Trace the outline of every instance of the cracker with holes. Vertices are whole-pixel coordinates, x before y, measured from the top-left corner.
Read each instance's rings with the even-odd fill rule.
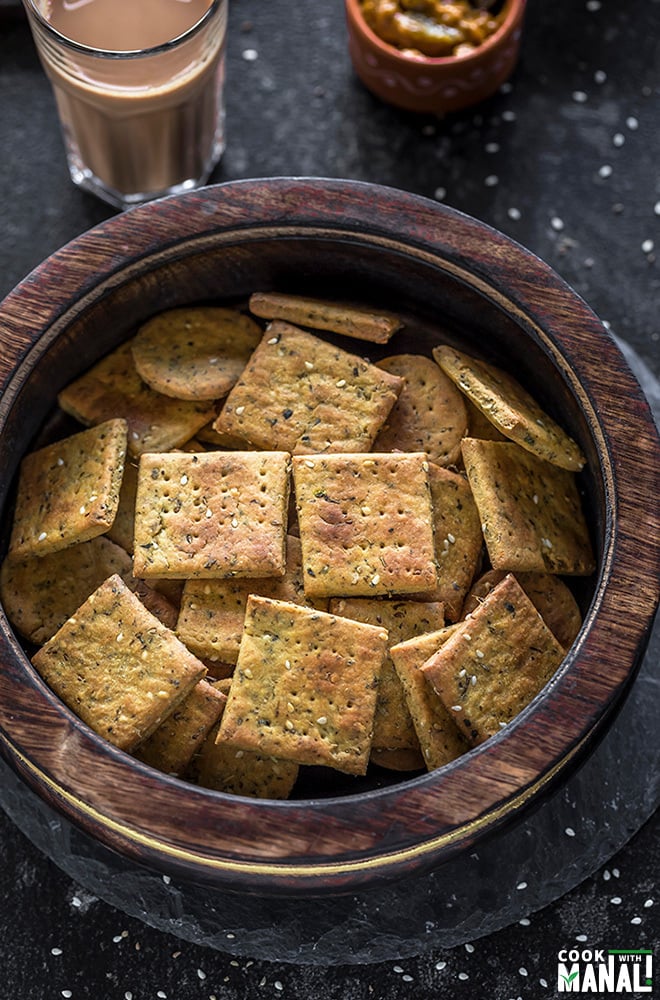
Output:
[[[105,532],[111,527],[117,512],[127,444],[127,426],[123,419],[111,419],[97,426],[78,433],[28,454],[21,463],[15,512],[9,546],[9,557],[20,559],[45,555],[88,540]]]
[[[378,681],[387,653],[387,633],[384,629],[290,603],[251,595],[248,601],[244,631],[218,739],[234,748],[255,751],[302,764],[322,764],[350,774],[365,774],[371,746]]]
[[[284,800],[290,797],[299,773],[299,765],[291,761],[278,759],[257,751],[243,750],[227,743],[217,742],[220,723],[214,726],[204,742],[199,753],[192,762],[190,776],[198,785],[217,791],[254,798]]]
[[[249,301],[249,308],[256,315],[262,318],[285,321],[301,326],[335,333],[381,344],[387,343],[395,332],[403,326],[403,320],[396,314],[385,311],[375,311],[363,306],[273,292],[252,294]]]
[[[453,716],[433,690],[420,668],[447,640],[456,629],[458,625],[452,625],[408,639],[391,647],[390,654],[405,696],[406,704],[411,715],[425,766],[428,770],[433,770],[457,758],[469,749],[469,745],[457,726]]]
[[[178,776],[183,775],[195,754],[199,752],[209,732],[219,720],[226,702],[226,696],[215,688],[207,680],[201,679],[184,700],[136,750],[135,755],[142,761],[165,773]]]
[[[426,678],[455,719],[457,725],[471,745],[480,744],[495,734],[523,710],[551,679],[564,657],[564,651],[514,577],[510,574],[492,590],[470,618],[459,624],[451,636],[420,668]]]
[[[262,329],[253,319],[235,309],[215,306],[173,308],[156,315],[141,326],[132,344],[133,359],[139,375],[154,390],[167,396],[182,400],[217,400],[226,395],[238,379],[249,357],[261,339]]]
[[[90,540],[38,558],[33,557],[23,561],[5,560],[0,571],[0,591],[7,616],[20,634],[36,644],[41,644],[51,637],[99,585],[116,573],[126,580],[131,578],[132,561],[128,553],[102,535]]]
[[[433,356],[442,369],[492,424],[508,439],[512,440],[539,458],[570,471],[579,471],[585,464],[585,458],[576,442],[540,407],[536,401],[511,375],[485,362],[467,355],[449,346],[443,345],[433,349]]]
[[[119,576],[114,575],[104,582],[33,656],[32,663],[57,696],[89,726],[119,748],[132,753],[185,698],[206,672],[202,663],[187,650],[174,634],[146,609]]]
[[[431,590],[437,583],[430,484],[428,474],[429,464],[424,454],[333,454],[294,457],[293,464],[295,490],[303,558],[305,590],[309,597],[338,596],[367,596],[411,594]]]
[[[454,465],[461,457],[460,442],[467,429],[467,415],[463,395],[439,367],[430,359],[421,355],[403,354],[389,357],[378,362],[378,367],[406,380],[396,403],[373,445],[373,450],[379,452],[397,451],[410,452],[426,452],[430,460],[442,466]]]
[[[442,604],[372,598],[338,598],[330,600],[330,610],[333,614],[385,628],[388,632],[388,645],[391,646],[421,633],[435,631],[444,625],[444,610]],[[389,653],[384,663],[379,682],[372,743],[372,750],[419,749],[413,721],[407,708],[403,690]],[[386,759],[381,755],[381,767]]]
[[[516,572],[515,577],[561,645],[566,649],[571,646],[579,631],[582,623],[581,611],[574,596],[564,581],[554,574]],[[501,570],[488,570],[475,581],[468,594],[463,608],[462,617],[471,615],[491,590],[506,576],[506,572]]]
[[[455,621],[460,617],[465,597],[480,563],[483,547],[483,540],[480,517],[469,484],[464,477],[429,462],[429,473],[433,510],[433,520],[438,580],[436,588],[424,596],[428,599],[443,602],[447,620]]]
[[[480,516],[484,537],[492,567],[513,572],[544,572],[565,575],[589,575],[596,569],[593,552],[574,473],[545,462],[513,443],[481,441],[467,438],[463,440],[462,448],[467,475]]]
[[[367,451],[394,404],[403,385],[403,379],[379,369],[374,365],[290,324],[276,321],[270,325],[241,377],[229,394],[214,424],[216,430],[246,438],[255,446],[266,449],[278,448],[294,453]]]
[[[188,648],[205,661],[235,664],[238,656],[248,597],[252,594],[303,604],[310,603],[304,594],[300,540],[291,535],[287,539],[286,567],[284,577],[246,579],[186,580],[176,631]],[[313,602],[321,610],[327,610],[327,601]]]
[[[155,392],[143,382],[135,368],[130,340],[101,360],[86,373],[63,389],[57,397],[60,407],[85,425],[93,425],[112,417],[123,417],[128,425],[128,450],[136,457],[147,451],[165,451],[182,446],[195,436],[196,432],[215,417],[216,407],[207,401],[176,400]]]
[[[289,455],[284,452],[211,452],[200,454],[171,453],[143,455],[140,462],[136,500],[134,557],[134,574],[144,578],[198,578],[283,576],[285,569],[285,545],[289,482]]]

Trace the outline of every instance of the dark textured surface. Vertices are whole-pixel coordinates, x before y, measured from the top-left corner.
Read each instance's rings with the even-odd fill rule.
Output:
[[[379,104],[355,81],[347,60],[342,5],[233,0],[230,18],[227,154],[212,180],[271,175],[345,176],[388,184],[440,199],[501,229],[550,263],[657,375],[660,370],[657,312],[660,284],[656,252],[660,244],[660,140],[657,127],[660,90],[660,4],[654,0],[530,1],[521,63],[510,87],[479,109],[442,122],[408,116]],[[326,998],[412,997],[537,998],[556,994],[556,953],[560,947],[656,948],[660,945],[660,820],[657,814],[620,854],[556,903],[520,923],[473,943],[373,965],[324,969],[292,967],[250,956],[232,957],[164,935],[102,902],[51,864],[1,815],[0,998],[105,997],[121,1000],[296,996]],[[56,248],[112,212],[69,183],[51,95],[23,21],[5,4],[0,10],[0,176],[4,184],[0,216],[0,296]],[[659,749],[648,745],[649,779],[657,791]],[[633,831],[636,804],[632,802],[626,821]],[[491,876],[489,889],[497,892],[497,876]]]

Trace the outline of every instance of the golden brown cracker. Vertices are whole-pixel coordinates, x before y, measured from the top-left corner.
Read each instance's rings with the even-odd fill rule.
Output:
[[[135,751],[135,757],[164,773],[179,776],[183,775],[195,754],[199,752],[209,732],[219,720],[226,702],[226,696],[202,678],[181,703]]]
[[[460,617],[465,597],[481,561],[483,546],[483,538],[480,518],[469,484],[464,476],[430,463],[429,473],[433,510],[433,519],[438,583],[434,590],[424,595],[427,600],[441,601],[444,605],[447,620],[455,621]]]
[[[215,430],[245,438],[258,448],[286,450],[296,454],[331,451],[350,452],[367,451],[387,417],[403,384],[403,380],[379,369],[374,365],[294,326],[278,321],[271,324],[247,365],[243,374],[229,394],[214,424]]]
[[[514,443],[481,441],[465,438],[462,445],[466,472],[480,516],[484,538],[493,568],[516,572],[546,572],[564,575],[588,575],[595,570],[595,562],[588,531],[574,474],[537,458]]]
[[[378,680],[387,651],[387,633],[384,629],[281,601],[251,595],[248,601],[244,631],[218,739],[238,749],[250,750],[301,764],[323,764],[347,773],[362,774],[366,771],[371,746]]]
[[[132,343],[132,350],[135,366],[143,381],[155,391],[180,400],[216,400],[225,396],[240,376],[250,355],[261,339],[262,329],[253,319],[235,309],[217,306],[195,306],[169,309],[154,316],[141,326]]]
[[[32,662],[45,681],[70,709],[100,735],[123,750],[131,752],[157,728],[188,694],[205,673],[204,665],[192,655],[171,631],[165,628],[141,603],[118,575],[109,578],[92,594],[33,657]]]
[[[21,463],[17,496],[9,548],[9,557],[20,559],[45,555],[88,540],[105,532],[111,527],[117,512],[127,444],[127,428],[124,420],[113,419],[28,454]]]
[[[428,463],[424,454],[371,454],[331,454],[294,457],[293,465],[296,499],[303,556],[305,589],[308,596],[369,596],[418,593],[434,588],[437,582]]]
[[[279,760],[261,752],[238,749],[231,744],[216,742],[220,723],[212,728],[199,753],[192,763],[191,777],[201,786],[221,792],[254,798],[282,800],[289,798],[299,773],[299,765],[287,760]]]
[[[257,579],[186,580],[176,630],[178,635],[190,650],[205,661],[235,664],[238,656],[248,597],[252,594],[303,604],[310,603],[304,594],[300,540],[290,535],[287,540],[286,567],[284,576]],[[315,602],[320,610],[327,610],[327,601]]]
[[[420,668],[426,678],[455,719],[456,723],[470,744],[477,745],[494,735],[524,709],[554,675],[564,656],[564,651],[514,577],[511,573],[487,595],[470,618],[459,624],[451,636]]]
[[[385,344],[403,325],[402,318],[392,312],[369,309],[363,306],[350,303],[340,303],[328,300],[273,292],[252,294],[249,301],[249,308],[256,315],[265,319],[286,321],[300,326],[332,332],[362,340]]]
[[[469,744],[456,725],[455,720],[430,685],[420,668],[447,640],[456,629],[458,625],[451,625],[433,632],[411,638],[391,647],[390,654],[403,690],[407,706],[412,718],[424,764],[428,770],[433,770],[457,758],[469,749]]]
[[[388,647],[422,633],[435,631],[445,625],[443,604],[371,598],[337,598],[330,601],[330,613],[365,623],[384,627],[388,632]],[[382,667],[378,688],[372,745],[372,749],[383,749],[394,750],[419,748],[414,726],[407,707],[402,687],[389,654]]]
[[[76,610],[110,575],[117,574],[127,581],[133,571],[131,557],[122,549],[102,535],[90,540],[44,556],[20,561],[5,559],[0,572],[0,590],[4,607],[10,621],[20,634],[35,644],[41,644],[51,637]]]
[[[408,452],[425,452],[430,460],[442,466],[454,465],[461,457],[460,442],[467,429],[467,414],[463,395],[439,367],[430,358],[415,354],[404,354],[388,357],[378,362],[378,367],[405,379],[405,383],[393,408],[372,445],[375,452],[399,451]]]
[[[123,417],[128,425],[128,450],[136,457],[144,452],[166,451],[182,446],[193,437],[197,431],[215,417],[215,406],[207,401],[176,400],[153,391],[140,377],[134,365],[130,340],[105,357],[87,372],[64,388],[58,396],[59,407],[86,425],[94,425],[113,417]]]
[[[516,572],[516,579],[559,642],[565,649],[569,648],[579,632],[582,622],[581,612],[573,594],[563,580],[553,574]],[[488,570],[475,581],[466,598],[463,608],[462,618],[472,614],[487,595],[507,574],[502,570]]]
[[[579,471],[585,464],[585,457],[576,442],[543,410],[532,396],[507,372],[446,345],[433,349],[433,356],[442,369],[483,414],[501,433],[541,459],[568,470]]]
[[[285,539],[289,481],[289,455],[284,452],[210,452],[202,454],[169,453],[143,455],[140,462],[136,500],[134,561],[134,575],[146,578],[190,578],[283,576],[285,568]]]

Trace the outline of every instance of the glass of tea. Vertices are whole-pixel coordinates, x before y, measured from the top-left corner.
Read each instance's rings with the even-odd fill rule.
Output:
[[[224,150],[224,85],[227,0],[23,0],[39,55],[51,83],[56,100],[72,181],[121,209],[155,198],[193,188],[205,183]]]

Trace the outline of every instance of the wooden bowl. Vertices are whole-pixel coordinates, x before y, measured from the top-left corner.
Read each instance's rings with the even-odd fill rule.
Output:
[[[5,527],[11,518],[12,484],[21,456],[32,446],[62,387],[133,332],[137,324],[163,308],[203,300],[231,301],[268,288],[356,298],[400,311],[409,319],[408,334],[383,350],[429,350],[441,336],[486,353],[517,375],[579,441],[589,461],[579,480],[600,568],[581,588],[584,626],[553,681],[502,733],[440,770],[410,779],[396,774],[388,785],[352,784],[340,794],[287,801],[253,800],[203,789],[157,772],[110,745],[85,726],[41,681],[3,613],[0,617],[0,748],[31,789],[98,841],[157,870],[240,891],[335,894],[433,867],[514,818],[566,777],[608,725],[635,676],[657,604],[660,573],[659,442],[646,401],[617,347],[594,315],[548,266],[497,232],[446,207],[406,193],[350,181],[272,179],[231,183],[152,203],[106,221],[53,255],[18,286],[0,307],[3,338],[0,356],[0,506]]]
[[[505,0],[502,8],[503,18],[500,27],[470,54],[461,56],[435,57],[406,55],[394,46],[385,42],[367,25],[362,14],[359,0],[345,0],[349,52],[356,74],[372,93],[386,102],[409,111],[440,115],[461,110],[487,99],[510,77],[518,61],[526,0]]]

